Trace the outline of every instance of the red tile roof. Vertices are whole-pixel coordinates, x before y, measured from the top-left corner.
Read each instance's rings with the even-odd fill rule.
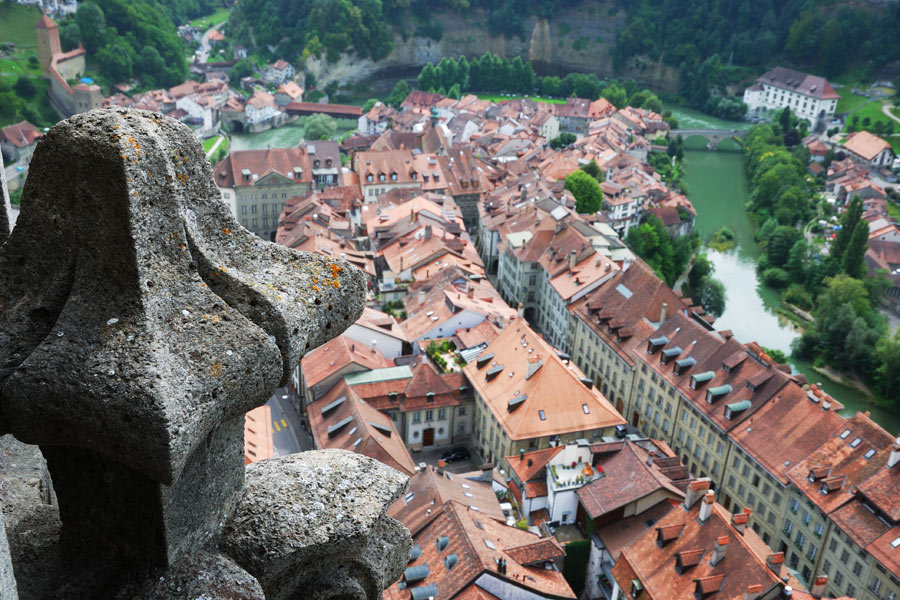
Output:
[[[42,135],[41,131],[28,121],[23,121],[0,129],[0,141],[6,141],[20,149],[34,144]]]

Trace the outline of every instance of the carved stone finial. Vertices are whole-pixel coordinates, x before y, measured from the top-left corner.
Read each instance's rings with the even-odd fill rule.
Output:
[[[187,127],[156,113],[105,108],[72,117],[52,128],[39,142],[32,161],[17,225],[0,251],[0,423],[25,442],[39,444],[47,459],[59,500],[64,535],[84,540],[99,539],[126,555],[137,554],[166,565],[207,543],[238,502],[243,483],[242,438],[243,413],[264,403],[305,352],[340,333],[360,315],[364,298],[364,276],[345,263],[269,244],[248,233],[231,216],[214,185],[211,168],[197,139]]]
[[[268,600],[288,600],[299,598],[310,600],[342,599],[355,600],[379,600],[383,590],[401,575],[412,544],[410,534],[403,525],[385,514],[386,510],[406,489],[408,478],[398,471],[368,457],[341,450],[309,451],[248,465],[245,492],[232,520],[223,531],[222,548],[260,582]]]

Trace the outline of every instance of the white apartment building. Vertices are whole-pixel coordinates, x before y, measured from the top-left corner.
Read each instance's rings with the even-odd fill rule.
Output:
[[[809,120],[813,127],[826,123],[834,118],[837,103],[840,97],[828,82],[823,78],[781,67],[777,67],[758,78],[755,84],[745,90],[743,100],[748,107],[748,114],[752,116],[763,116],[767,113],[789,107],[793,114]]]

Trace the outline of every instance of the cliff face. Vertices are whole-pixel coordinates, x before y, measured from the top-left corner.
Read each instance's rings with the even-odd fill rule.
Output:
[[[485,13],[476,10],[464,15],[453,12],[434,13],[433,18],[443,23],[444,33],[440,41],[414,36],[406,37],[396,36],[394,51],[378,62],[345,55],[336,63],[328,64],[324,58],[307,60],[307,67],[314,72],[322,84],[335,80],[345,83],[365,81],[376,91],[388,91],[398,79],[413,79],[427,62],[437,63],[441,58],[463,56],[476,57],[488,52],[509,58],[518,56],[531,60],[538,74],[564,75],[569,72],[594,73],[601,77],[631,78],[654,89],[678,91],[678,70],[666,65],[634,60],[620,74],[613,71],[612,54],[617,34],[625,25],[626,12],[616,9],[613,2],[604,1],[586,1],[560,11],[550,20],[530,17],[523,24],[524,38],[492,35],[487,26]]]

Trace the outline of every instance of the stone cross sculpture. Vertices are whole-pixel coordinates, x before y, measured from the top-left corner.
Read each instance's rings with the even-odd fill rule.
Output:
[[[103,108],[66,119],[43,136],[34,154],[17,225],[0,249],[0,432],[39,446],[48,463],[59,505],[61,566],[43,583],[46,596],[81,598],[346,598],[374,600],[400,574],[411,542],[406,529],[384,513],[406,488],[406,477],[376,461],[342,450],[304,453],[243,467],[244,412],[263,404],[308,351],[340,333],[358,318],[364,302],[364,275],[347,263],[266,243],[239,226],[221,200],[202,147],[188,127],[157,113]]]

